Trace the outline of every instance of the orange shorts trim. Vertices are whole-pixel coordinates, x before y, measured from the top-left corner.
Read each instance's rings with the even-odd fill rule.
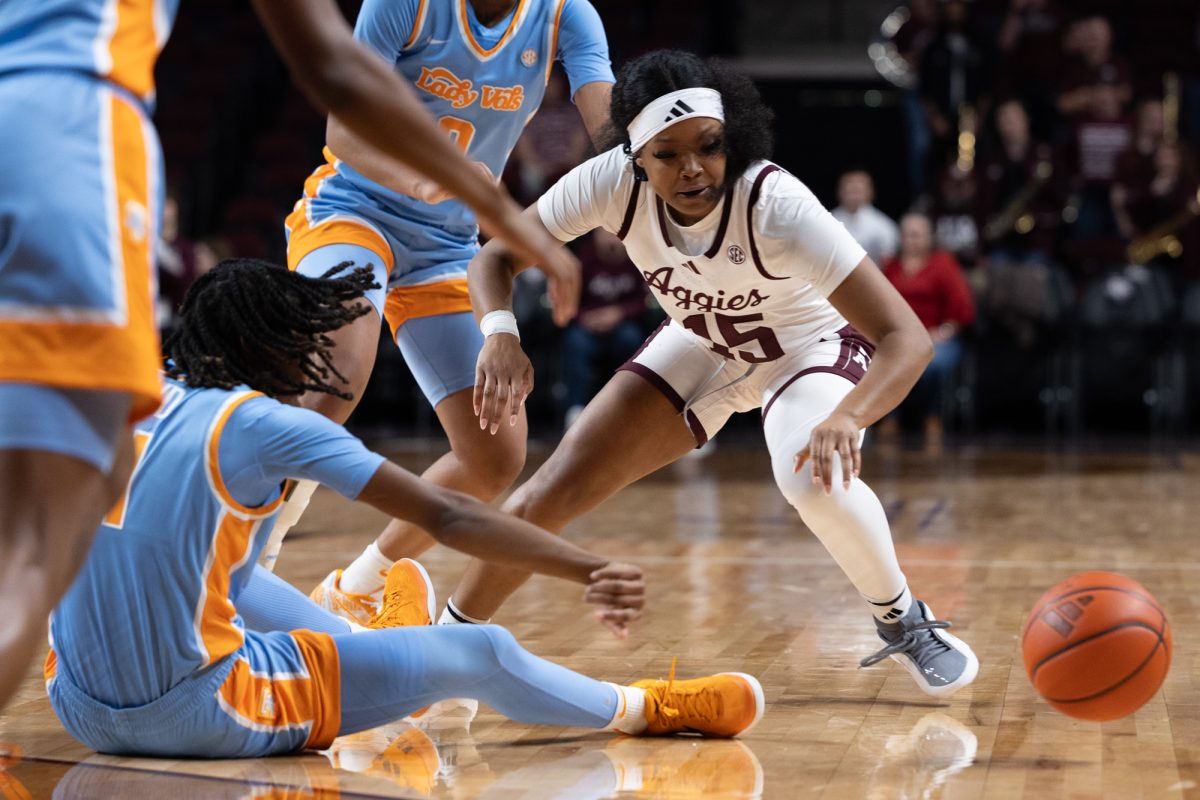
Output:
[[[410,286],[395,287],[388,292],[384,310],[384,315],[394,335],[405,322],[411,319],[472,311],[467,279],[457,279],[448,281]]]
[[[313,724],[305,748],[310,749],[326,749],[337,736],[341,725],[340,690],[340,661],[336,646],[330,635],[306,630],[299,630],[290,632],[301,653],[309,672],[313,699]]]
[[[161,402],[160,370],[161,354],[153,304],[153,247],[157,232],[151,210],[157,203],[151,196],[152,144],[143,112],[117,93],[103,93],[101,102],[107,102],[111,121],[114,207],[120,209],[118,237],[123,281],[125,318],[123,322],[73,321],[66,319],[0,319],[0,381],[29,383],[60,388],[124,392],[132,395],[131,422],[153,414]]]
[[[57,671],[57,658],[54,649],[49,648],[43,667],[43,675],[45,682],[49,683],[52,679],[56,677]]]
[[[299,202],[286,221],[286,226],[289,231],[287,254],[288,269],[296,270],[301,260],[314,251],[327,245],[342,244],[356,245],[367,249],[379,257],[389,275],[394,266],[394,257],[391,248],[383,237],[367,225],[345,218],[334,218],[310,226],[307,211],[307,198]]]
[[[340,699],[340,669],[337,651],[330,635],[305,630],[290,632],[304,661],[307,675],[270,676],[254,673],[249,662],[242,656],[237,657],[231,670],[218,690],[218,697],[226,711],[243,726],[266,732],[305,726],[310,730],[304,746],[308,749],[325,749],[336,738],[341,722]]]

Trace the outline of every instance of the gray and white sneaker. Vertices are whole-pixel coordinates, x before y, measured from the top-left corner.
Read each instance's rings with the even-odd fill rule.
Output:
[[[944,630],[951,627],[951,622],[936,620],[925,602],[915,599],[907,613],[896,623],[887,623],[875,620],[878,634],[887,646],[860,662],[861,668],[876,664],[889,656],[904,667],[926,694],[945,699],[972,682],[978,673],[978,659],[968,645]]]

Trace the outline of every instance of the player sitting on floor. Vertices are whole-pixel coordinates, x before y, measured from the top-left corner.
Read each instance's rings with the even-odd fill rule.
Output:
[[[303,391],[339,392],[340,375],[331,366],[331,333],[371,310],[361,298],[374,281],[367,266],[338,279],[310,278],[261,262],[227,261],[196,282],[183,305],[181,327],[164,346],[168,362],[162,409],[136,427],[137,463],[126,491],[101,524],[86,566],[51,618],[52,648],[46,662],[47,689],[55,712],[71,734],[86,745],[108,753],[203,757],[254,757],[328,746],[334,737],[394,721],[447,697],[477,698],[519,722],[658,734],[690,729],[728,737],[745,731],[761,716],[764,701],[758,680],[735,672],[689,681],[646,681],[631,687],[599,682],[530,655],[499,626],[426,626],[357,631],[255,564],[290,479],[310,479],[420,526],[441,542],[476,557],[587,584],[586,596],[606,622],[620,628],[640,612],[644,589],[640,569],[595,555],[461,494],[429,484],[382,458],[325,416],[292,405]],[[421,569],[406,559],[395,568],[376,626],[392,625],[410,612]]]

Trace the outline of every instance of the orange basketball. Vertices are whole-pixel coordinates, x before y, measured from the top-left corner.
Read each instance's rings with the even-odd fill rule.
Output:
[[[1116,720],[1136,711],[1159,689],[1168,671],[1173,646],[1167,617],[1156,599],[1136,581],[1115,573],[1095,571],[1077,574],[1049,589],[1035,604],[1023,629],[1022,646],[1025,669],[1036,690],[1051,706],[1069,716],[1096,721]]]

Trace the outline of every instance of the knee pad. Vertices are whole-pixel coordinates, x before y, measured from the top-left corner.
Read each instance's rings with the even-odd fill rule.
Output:
[[[806,514],[819,513],[820,509],[840,502],[846,493],[842,483],[841,458],[835,453],[832,460],[834,477],[831,494],[827,495],[822,484],[814,483],[811,462],[807,462],[801,467],[799,472],[794,472],[794,454],[787,459],[777,459],[773,464],[774,477],[781,492],[787,500],[804,518]]]

